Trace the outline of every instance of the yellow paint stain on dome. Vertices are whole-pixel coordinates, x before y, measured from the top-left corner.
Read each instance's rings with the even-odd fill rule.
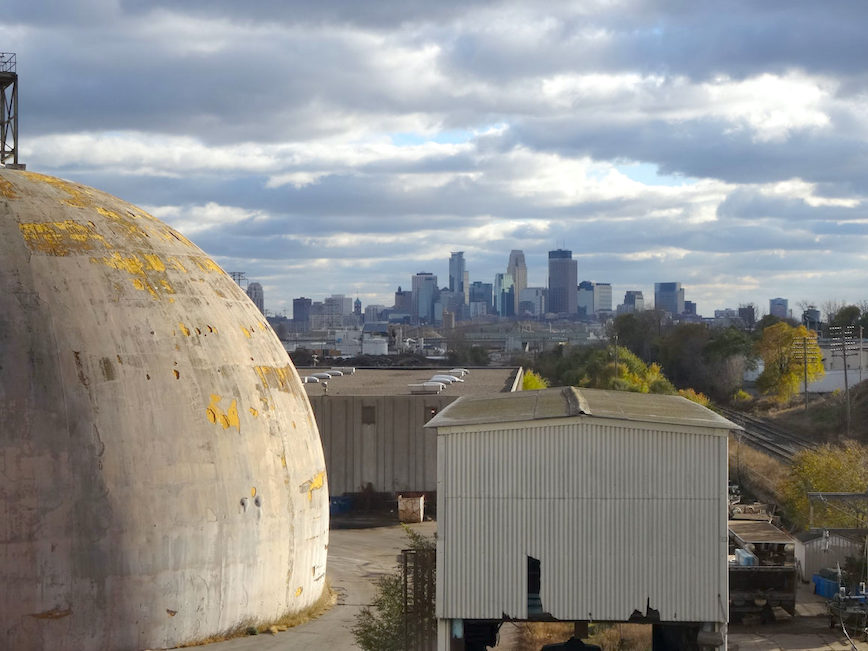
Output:
[[[179,327],[184,336],[190,336],[190,330],[186,327],[184,323],[180,322],[178,323]]]
[[[174,269],[183,273],[188,273],[186,268],[178,258],[172,257],[168,257],[168,262],[172,267]]]
[[[136,215],[128,210],[126,216],[116,211],[99,206],[96,206],[96,211],[109,220],[109,224],[126,236],[142,239],[146,239],[151,236],[144,227],[135,221]]]
[[[325,480],[325,471],[321,471],[315,475],[312,479],[305,482],[299,487],[299,492],[308,494],[309,501],[312,501],[313,490],[318,490],[323,488]]]
[[[242,326],[241,325],[241,329],[244,334],[247,338],[250,338],[251,337],[251,333],[250,332],[246,327]]]
[[[8,180],[4,179],[0,179],[0,196],[1,196],[7,199],[17,199],[18,195],[15,191],[14,187]]]
[[[151,270],[159,272],[166,272],[166,266],[158,255],[154,254],[142,254],[147,264]]]
[[[73,207],[87,207],[92,205],[93,201],[93,192],[83,186],[68,182],[58,178],[42,175],[37,173],[24,171],[20,173],[33,182],[49,184],[67,194],[69,198],[61,202]]]
[[[222,273],[222,269],[212,260],[204,256],[189,256],[189,261],[202,271],[213,273],[217,272]]]
[[[255,497],[257,492],[255,487],[252,487],[251,490],[251,497]]]
[[[84,253],[93,251],[98,248],[110,248],[102,235],[97,232],[93,223],[83,224],[70,220],[57,222],[41,222],[19,223],[19,229],[28,247],[32,251],[54,256],[66,256],[72,253]]]
[[[250,414],[255,418],[257,418],[259,414],[258,410],[252,407],[250,407],[249,410]]]
[[[90,263],[102,264],[110,268],[125,272],[132,276],[131,282],[136,289],[146,291],[154,298],[159,298],[161,293],[174,294],[175,290],[166,278],[158,277],[164,274],[165,268],[158,256],[150,254],[143,254],[144,260],[133,254],[127,257],[114,251],[111,256],[103,257],[90,257]]]
[[[302,594],[303,590],[303,588],[304,587],[300,586],[296,589],[295,594],[295,596],[298,597]]]
[[[291,392],[290,378],[292,378],[292,372],[290,366],[288,365],[284,367],[262,366],[255,366],[254,369],[264,388],[276,389],[283,392]]]
[[[211,401],[209,405],[206,409],[206,418],[213,424],[220,424],[225,429],[232,427],[240,430],[240,422],[237,407],[237,401],[232,399],[228,408],[224,413],[219,404],[222,400],[221,396],[217,394],[210,394]]]
[[[286,454],[282,454],[281,457],[281,464],[284,469],[287,468]]]

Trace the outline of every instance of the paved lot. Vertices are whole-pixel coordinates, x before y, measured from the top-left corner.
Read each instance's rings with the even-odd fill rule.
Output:
[[[200,647],[208,651],[309,651],[320,649],[339,651],[356,648],[350,630],[357,612],[374,597],[373,581],[379,576],[395,570],[400,549],[407,547],[407,538],[400,525],[351,529],[331,529],[330,536],[327,574],[333,590],[337,595],[337,604],[319,618],[275,635],[267,634],[245,637]],[[409,526],[418,532],[432,537],[437,526],[433,521]],[[357,523],[362,524],[382,524],[382,520]]]
[[[209,651],[307,651],[321,649],[340,651],[356,648],[350,630],[359,609],[370,602],[374,594],[373,582],[378,576],[395,570],[399,551],[408,545],[402,528],[393,522],[393,514],[382,517],[341,522],[337,526],[358,525],[367,527],[333,529],[330,534],[328,573],[332,588],[337,595],[337,603],[321,617],[277,635],[266,634],[235,639],[200,647]],[[830,630],[823,600],[811,593],[809,586],[802,586],[798,597],[797,615],[794,619],[778,608],[776,622],[764,625],[747,617],[744,623],[730,628],[729,651],[826,650],[844,651],[853,649],[839,630]],[[436,529],[436,522],[425,522],[411,527],[424,535],[433,536]],[[498,649],[518,649],[509,643],[515,638],[505,631]],[[855,650],[868,651],[868,644],[855,640]]]
[[[730,626],[729,645],[730,651],[766,651],[789,650],[849,650],[868,651],[868,644],[859,640],[854,640],[855,647],[850,645],[840,629],[829,629],[829,622],[824,599],[812,594],[810,585],[800,584],[796,607],[796,617],[791,617],[781,609],[776,609],[776,622],[762,626],[757,619],[753,620],[746,618],[743,624]]]

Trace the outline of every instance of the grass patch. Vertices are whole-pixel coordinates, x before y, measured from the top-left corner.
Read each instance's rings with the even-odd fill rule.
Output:
[[[728,451],[729,459],[729,477],[754,494],[758,499],[779,503],[780,499],[779,487],[782,481],[788,475],[789,466],[751,447],[743,442],[739,442],[735,436],[730,434]]]
[[[289,613],[273,621],[260,621],[248,620],[224,632],[182,644],[177,648],[186,648],[200,646],[244,636],[266,633],[274,633],[284,631],[317,618],[329,610],[337,601],[337,594],[333,592],[327,580],[319,599],[306,610],[295,613]]]
[[[648,625],[620,623],[613,624],[593,623],[589,627],[589,636],[585,642],[599,646],[605,651],[646,651],[652,648],[652,627]],[[523,622],[518,625],[518,636],[522,649],[538,649],[545,645],[563,642],[571,638],[574,630],[574,624],[570,622]]]

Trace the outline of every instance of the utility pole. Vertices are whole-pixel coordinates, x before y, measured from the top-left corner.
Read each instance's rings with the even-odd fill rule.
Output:
[[[808,331],[812,333],[806,336],[795,338],[792,344],[792,359],[797,362],[802,364],[803,368],[803,380],[804,406],[806,413],[808,409],[808,364],[819,360],[820,355],[817,350],[817,336],[816,332]],[[811,343],[811,350],[807,347]]]
[[[845,395],[845,412],[846,434],[848,438],[850,436],[851,424],[850,401],[848,375],[848,357],[856,352],[857,345],[854,338],[854,328],[852,325],[844,327],[838,326],[833,326],[829,328],[829,332],[832,339],[832,356],[839,356],[843,359],[844,367]],[[858,345],[860,357],[861,355],[861,338]]]

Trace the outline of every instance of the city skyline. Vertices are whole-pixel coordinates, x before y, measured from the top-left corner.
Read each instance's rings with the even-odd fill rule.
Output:
[[[364,303],[388,303],[396,287],[422,268],[448,280],[444,259],[462,250],[471,279],[493,282],[513,248],[525,251],[528,286],[546,286],[546,252],[559,248],[572,250],[580,279],[612,283],[615,298],[634,288],[651,297],[654,282],[681,282],[700,313],[786,296],[791,304],[863,301],[868,280],[868,190],[863,157],[868,140],[868,85],[860,64],[868,50],[861,28],[868,18],[865,4],[693,3],[687,8],[647,0],[606,3],[336,3],[190,3],[75,0],[63,3],[13,3],[0,18],[1,49],[18,54],[21,161],[33,170],[92,185],[141,206],[184,233],[227,270],[242,269],[262,284],[269,310],[290,312],[294,296],[358,295]]]

